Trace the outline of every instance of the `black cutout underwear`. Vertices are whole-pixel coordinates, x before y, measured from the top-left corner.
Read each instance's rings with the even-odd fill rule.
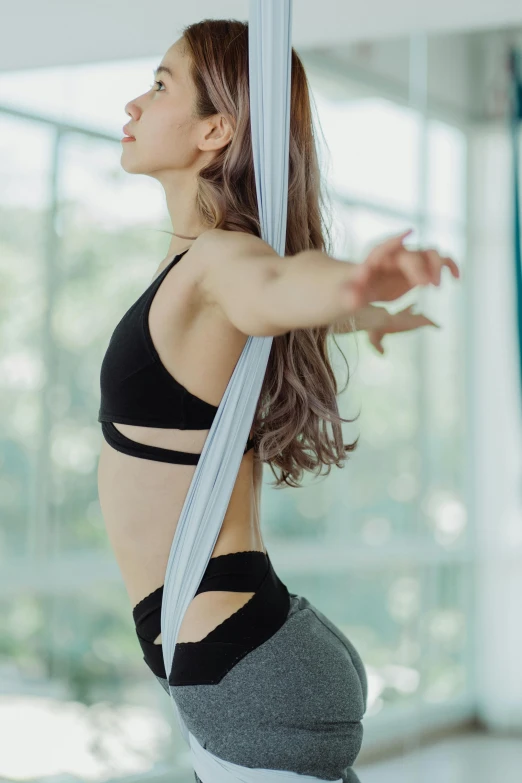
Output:
[[[290,607],[290,598],[287,588],[276,575],[267,552],[245,551],[218,556],[210,559],[201,582],[195,595],[208,591],[223,590],[237,592],[255,592],[253,596],[242,607],[212,630],[201,641],[177,643],[171,671],[168,680],[170,685],[216,684],[246,655],[266,641],[285,623]],[[163,584],[134,607],[133,612],[137,635],[144,654],[145,662],[156,676],[166,678],[161,644],[153,644],[161,631],[161,611],[163,592]]]

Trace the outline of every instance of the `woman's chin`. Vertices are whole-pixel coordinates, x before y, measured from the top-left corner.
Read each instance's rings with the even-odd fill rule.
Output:
[[[120,162],[122,169],[128,173],[145,173],[140,171],[139,171],[136,166],[133,166],[131,162],[128,160],[126,160],[124,155],[122,153],[122,157]]]

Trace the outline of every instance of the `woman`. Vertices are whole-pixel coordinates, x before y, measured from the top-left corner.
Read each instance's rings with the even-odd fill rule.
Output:
[[[343,444],[335,378],[326,351],[327,334],[368,326],[378,351],[383,334],[433,322],[405,311],[396,318],[367,302],[393,300],[417,284],[439,283],[442,264],[459,274],[451,259],[442,259],[436,251],[412,252],[403,247],[404,234],[377,247],[362,266],[336,260],[326,255],[321,210],[320,178],[314,141],[308,87],[302,63],[292,50],[292,74],[288,221],[285,258],[261,240],[251,146],[248,83],[248,25],[235,21],[208,20],[186,27],[181,38],[166,52],[151,89],[128,104],[130,141],[124,144],[121,163],[127,172],[152,176],[163,185],[175,234],[151,284],[118,322],[102,364],[100,420],[104,436],[98,469],[100,501],[109,536],[129,595],[144,660],[168,693],[170,683],[187,726],[201,744],[220,757],[253,768],[285,769],[330,780],[357,781],[352,766],[362,743],[362,718],[366,709],[367,683],[363,663],[349,639],[303,597],[289,592],[273,570],[260,530],[260,493],[263,461],[270,465],[279,486],[298,486],[304,472],[342,464],[346,454],[357,446]],[[161,603],[166,566],[177,523],[200,454],[220,401],[249,335],[272,335],[274,339],[258,408],[221,530],[203,579],[182,621],[171,671],[166,673],[161,648]],[[332,424],[333,440],[325,433],[325,422]]]

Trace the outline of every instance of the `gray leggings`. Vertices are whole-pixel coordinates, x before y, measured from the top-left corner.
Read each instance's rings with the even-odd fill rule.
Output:
[[[363,735],[362,721],[367,705],[367,678],[363,663],[353,644],[330,620],[303,596],[290,593],[290,608],[286,621],[270,638],[245,656],[216,684],[169,686],[167,679],[155,675],[167,693],[171,693],[187,727],[204,748],[221,758],[246,767],[287,770],[332,781],[342,778],[343,783],[360,783],[352,767],[361,747]],[[200,780],[195,776],[197,783],[213,783]]]

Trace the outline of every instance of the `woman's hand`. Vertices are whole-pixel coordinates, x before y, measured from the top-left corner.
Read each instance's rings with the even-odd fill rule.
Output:
[[[459,269],[451,258],[441,256],[435,249],[421,250],[409,250],[403,246],[403,240],[413,230],[411,229],[381,243],[374,248],[363,263],[354,265],[350,272],[350,278],[343,286],[345,299],[348,309],[352,311],[374,301],[391,301],[400,297],[418,285],[440,285],[442,267],[447,265],[455,279],[460,277]]]
[[[440,329],[440,326],[425,316],[419,313],[413,313],[412,308],[416,305],[409,305],[408,307],[394,314],[390,313],[384,308],[379,308],[379,317],[375,319],[378,322],[373,326],[367,329],[369,340],[379,353],[384,354],[384,349],[382,345],[382,340],[385,334],[409,331],[424,326],[433,326]]]

